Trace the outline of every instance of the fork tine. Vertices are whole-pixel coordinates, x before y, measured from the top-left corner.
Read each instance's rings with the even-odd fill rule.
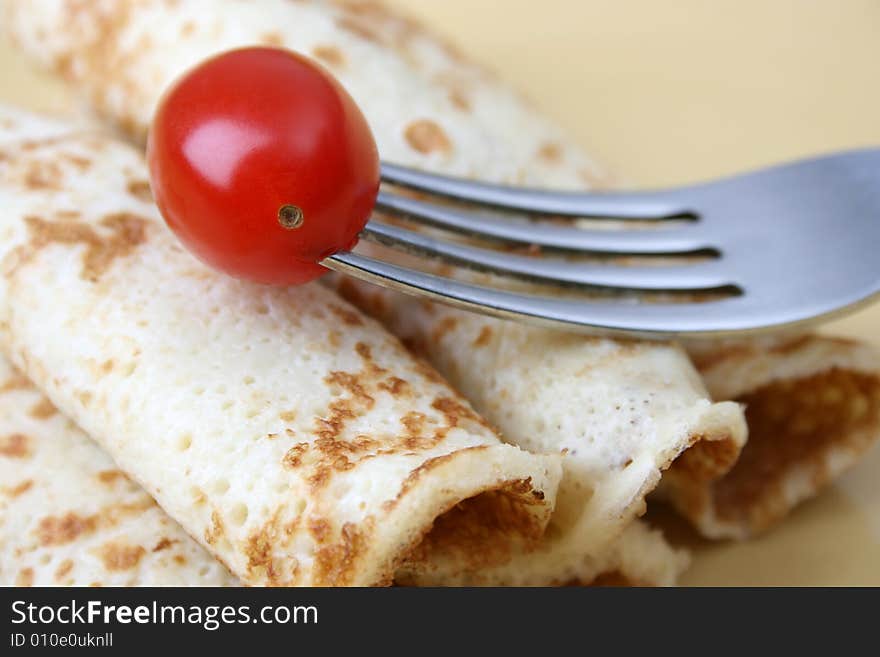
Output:
[[[464,179],[439,175],[383,162],[381,166],[381,177],[385,182],[457,200],[461,200],[497,208],[540,214],[627,219],[658,220],[694,214],[693,209],[683,204],[670,192],[562,192],[530,189],[482,183]]]
[[[420,255],[434,256],[455,264],[479,271],[563,284],[613,288],[637,291],[703,291],[734,286],[733,282],[724,276],[718,260],[681,266],[662,266],[644,267],[613,265],[590,265],[523,256],[439,240],[424,234],[371,220],[360,235],[365,239]]]
[[[690,223],[683,227],[616,230],[590,230],[564,226],[551,226],[517,222],[506,219],[461,212],[455,209],[393,194],[384,191],[379,193],[376,205],[378,209],[413,221],[447,229],[473,236],[569,251],[580,251],[624,255],[661,255],[711,250],[715,250],[711,244],[701,238],[700,231],[696,224]]]
[[[331,269],[408,294],[425,297],[464,309],[501,318],[525,320],[537,324],[602,335],[610,333],[656,339],[684,336],[694,337],[707,334],[718,335],[767,327],[766,320],[757,325],[745,297],[736,297],[703,303],[683,303],[674,305],[673,311],[668,304],[629,303],[573,300],[518,294],[441,277],[402,267],[352,252],[340,252],[324,259],[321,264]],[[775,323],[780,324],[796,321],[801,318],[780,315]]]

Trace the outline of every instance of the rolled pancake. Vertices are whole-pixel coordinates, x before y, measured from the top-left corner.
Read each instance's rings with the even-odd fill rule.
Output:
[[[375,133],[384,159],[451,173],[499,181],[573,187],[601,183],[601,173],[564,135],[514,94],[409,21],[393,15],[371,2],[241,2],[227,0],[213,4],[210,17],[199,2],[124,2],[110,3],[40,2],[12,7],[8,18],[13,33],[24,48],[86,90],[100,113],[142,140],[159,94],[176,75],[206,56],[233,47],[257,43],[285,46],[312,55],[329,66],[361,105]],[[477,550],[468,564],[426,558],[400,573],[404,578],[423,583],[537,584],[594,579],[601,554],[644,507],[644,497],[673,459],[696,442],[716,443],[716,453],[732,462],[744,440],[744,423],[737,405],[712,403],[686,356],[676,346],[578,337],[499,322],[352,285],[345,290],[352,299],[381,316],[396,333],[419,347],[502,431],[507,439],[530,450],[565,454],[566,471],[559,504],[547,538],[535,553],[512,553],[505,563],[492,567]]]
[[[0,357],[0,585],[54,585],[91,586],[172,585],[233,586],[239,582],[155,504],[152,498],[123,474],[110,458],[59,411],[21,374]]]
[[[417,330],[402,298],[384,298],[385,320],[401,334],[418,339],[429,334],[432,340],[417,343],[447,377],[513,442],[532,451],[564,453],[564,474],[550,528],[537,550],[492,568],[475,568],[461,575],[460,584],[558,582],[584,575],[624,528],[645,510],[644,496],[657,485],[662,471],[687,448],[699,451],[719,449],[722,457],[734,460],[746,436],[740,408],[732,403],[712,404],[684,353],[672,346],[589,338],[533,328],[437,307],[425,314],[431,323]],[[423,582],[446,581],[452,576],[446,571],[423,572]],[[406,317],[406,331],[394,318]],[[429,569],[437,565],[427,560],[421,564]]]
[[[739,340],[689,344],[689,350],[711,393],[718,398],[739,400],[745,406],[750,438],[733,468],[713,472],[699,463],[690,463],[687,454],[664,480],[664,489],[676,507],[706,537],[743,539],[769,529],[800,502],[814,496],[826,485],[859,460],[860,456],[880,438],[880,356],[871,346],[842,338],[811,335],[786,335],[747,341]]]
[[[453,564],[464,547],[499,556],[540,538],[553,507],[560,471],[559,456],[537,456],[500,442],[493,430],[427,364],[412,357],[399,341],[325,288],[313,284],[284,290],[241,283],[208,270],[179,246],[146,196],[146,168],[139,152],[98,133],[69,131],[64,125],[6,110],[0,114],[0,247],[4,276],[0,284],[0,348],[59,408],[95,439],[165,510],[244,582],[254,584],[368,585],[391,582],[395,569],[413,555]]]

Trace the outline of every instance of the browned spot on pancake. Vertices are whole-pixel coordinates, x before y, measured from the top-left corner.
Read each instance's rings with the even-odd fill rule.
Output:
[[[182,24],[180,32],[182,37],[189,37],[193,35],[196,29],[196,24],[192,21],[187,21]]]
[[[429,154],[435,152],[448,153],[452,147],[452,143],[443,128],[434,121],[429,119],[421,119],[410,123],[406,128],[404,134],[406,140],[413,149],[423,154]]]
[[[11,376],[0,386],[0,393],[8,392],[16,390],[29,389],[33,386],[30,380],[17,369],[13,369]]]
[[[471,102],[469,98],[464,91],[458,88],[453,88],[449,90],[448,96],[451,103],[458,109],[464,111],[470,111],[472,107]]]
[[[482,347],[486,346],[489,342],[491,338],[492,334],[492,330],[490,326],[485,326],[481,328],[480,332],[473,342],[472,345],[475,347]]]
[[[350,522],[344,524],[337,541],[324,545],[317,549],[315,556],[314,573],[316,581],[319,585],[332,586],[345,586],[351,584],[357,569],[358,561],[367,550],[368,543],[366,533],[355,524]]]
[[[558,143],[552,142],[547,142],[542,145],[538,151],[538,156],[546,162],[555,164],[561,161],[562,157],[562,148]]]
[[[156,506],[155,501],[147,494],[143,493],[136,502],[118,503],[112,504],[102,508],[95,516],[102,527],[111,527],[116,525],[124,519],[130,517],[142,514],[143,512]]]
[[[36,251],[53,243],[68,245],[82,244],[86,247],[81,275],[84,279],[94,282],[111,266],[116,259],[126,257],[138,246],[146,241],[146,231],[149,220],[130,213],[115,213],[107,215],[99,222],[101,227],[109,231],[109,235],[103,236],[90,224],[72,221],[58,222],[51,222],[35,216],[25,216],[25,222],[31,234],[30,249]]]
[[[179,565],[181,566],[186,565],[187,561],[185,556],[181,554],[177,554],[173,556],[173,560]]]
[[[428,459],[409,473],[402,483],[396,497],[383,503],[383,508],[388,511],[392,510],[397,504],[417,483],[423,475],[433,469],[458,457],[464,452],[471,452],[482,451],[488,449],[488,445],[480,445],[458,450],[453,452]]]
[[[142,546],[129,544],[121,541],[112,541],[105,544],[98,549],[98,554],[107,570],[112,571],[123,571],[132,569],[136,567],[146,552]]]
[[[152,549],[152,552],[158,552],[167,549],[177,542],[177,540],[164,537],[163,536],[156,544]]]
[[[293,422],[297,416],[297,412],[294,410],[289,410],[287,411],[283,411],[279,413],[279,418],[284,422]]]
[[[713,489],[718,516],[724,520],[743,524],[755,533],[768,528],[789,510],[789,503],[784,498],[784,483],[787,475],[797,469],[809,476],[815,493],[835,474],[829,468],[828,455],[830,450],[837,449],[850,453],[853,461],[876,440],[880,426],[880,376],[835,368],[801,379],[774,382],[738,399],[746,406],[746,417],[749,428],[749,438],[736,465]]]
[[[120,481],[127,481],[128,479],[126,475],[121,471],[117,469],[111,469],[109,470],[105,470],[98,472],[96,476],[99,482],[105,485],[111,486]]]
[[[448,99],[453,106],[460,111],[467,112],[473,108],[469,94],[471,83],[450,69],[448,69],[434,76],[432,81],[434,85],[441,87],[446,90]]]
[[[302,442],[295,445],[286,452],[282,460],[282,465],[286,468],[291,469],[295,469],[301,466],[303,461],[303,457],[308,451],[310,447],[309,443]]]
[[[63,133],[45,137],[25,140],[18,143],[19,149],[24,152],[31,153],[46,148],[51,148],[63,144],[69,140],[72,135]],[[56,157],[53,152],[50,157]]]
[[[150,183],[145,180],[130,180],[127,185],[128,193],[144,203],[153,203],[153,198]]]
[[[341,338],[340,333],[332,329],[328,334],[328,343],[332,349],[336,350],[340,347],[341,343]]]
[[[26,568],[19,571],[16,578],[15,585],[21,587],[29,587],[33,586],[34,578],[34,572],[32,568]]]
[[[39,543],[43,546],[53,546],[62,545],[72,542],[82,535],[93,533],[98,525],[98,516],[82,516],[72,511],[60,516],[49,516],[42,518],[37,527],[36,532]]]
[[[146,137],[145,129],[143,128],[139,119],[131,112],[125,112],[116,117],[116,122],[123,133],[133,136],[141,142],[145,141]]]
[[[412,394],[412,389],[408,381],[395,376],[392,376],[387,379],[379,383],[377,387],[381,390],[386,392],[395,397],[406,396]]]
[[[87,391],[77,391],[73,394],[79,402],[84,406],[88,406],[91,402],[92,398],[92,394]]]
[[[362,342],[357,342],[355,346],[355,350],[358,355],[365,360],[372,360],[372,354],[370,346]]]
[[[57,582],[61,582],[71,571],[74,565],[73,561],[70,559],[65,559],[60,563],[55,572],[54,577]]]
[[[73,511],[60,516],[48,516],[41,519],[34,531],[41,545],[46,546],[67,544],[82,536],[90,534],[100,527],[108,528],[116,526],[124,519],[141,514],[145,511],[155,506],[155,502],[145,493],[137,501],[111,504],[100,509],[97,513],[85,517]]]
[[[339,48],[331,45],[318,45],[312,49],[312,55],[324,63],[334,68],[342,68],[345,64],[345,56]]]
[[[400,419],[404,429],[403,437],[404,441],[404,446],[408,449],[417,449],[421,447],[424,440],[423,436],[427,419],[425,414],[415,411],[410,411]]]
[[[431,336],[433,342],[438,343],[450,332],[456,328],[458,322],[457,318],[450,316],[446,316],[432,329]]]
[[[363,320],[359,314],[355,311],[336,304],[329,304],[328,309],[339,319],[348,326],[363,326]]]
[[[277,47],[283,46],[285,40],[282,33],[275,31],[262,34],[259,39],[260,43],[268,46]]]
[[[375,19],[379,22],[386,22],[397,17],[390,13],[386,6],[381,2],[377,0],[335,0],[334,3],[347,14],[365,17],[369,17]]]
[[[286,572],[279,561],[273,555],[273,546],[278,537],[278,521],[280,510],[279,508],[264,525],[249,535],[245,548],[245,554],[248,560],[247,570],[251,578],[257,583],[267,583],[271,585],[288,585],[296,583],[298,571],[298,565],[293,557],[289,557],[288,561],[292,568],[291,572]]]
[[[92,164],[91,160],[82,156],[70,153],[62,153],[58,156],[81,171],[85,171],[89,169]]]
[[[353,373],[338,371],[332,371],[325,378],[325,383],[338,386],[349,393],[352,401],[368,410],[374,406],[375,399],[366,391],[367,381],[363,381],[361,373]],[[340,419],[349,419],[353,418],[351,405],[343,402],[345,401],[331,403],[331,411],[335,408]],[[322,437],[328,434],[318,429],[317,434]]]
[[[57,413],[57,409],[48,398],[42,397],[37,403],[33,405],[29,411],[30,416],[35,419],[47,419]]]
[[[75,57],[70,53],[60,53],[55,57],[54,64],[56,72],[65,80],[72,80],[75,76]]]
[[[205,530],[205,540],[209,545],[213,545],[226,535],[223,521],[218,511],[216,509],[212,511],[211,518],[211,527]]]
[[[359,436],[352,440],[344,440],[342,437],[348,423],[372,409],[376,399],[366,390],[375,382],[376,373],[373,367],[368,346],[358,342],[358,352],[367,362],[364,370],[356,373],[337,371],[329,373],[324,380],[328,385],[342,389],[346,396],[339,395],[329,404],[326,415],[315,418],[314,432],[317,437],[313,445],[321,456],[315,460],[315,464],[312,474],[307,478],[314,489],[325,485],[334,472],[350,470],[355,465],[349,457],[369,449],[374,445],[373,441],[366,437]]]
[[[318,544],[323,543],[326,539],[330,531],[330,523],[324,518],[310,518],[307,524],[307,528],[309,532]]]
[[[430,382],[439,384],[444,382],[443,378],[435,368],[422,358],[417,358],[414,368],[418,374]]]
[[[488,426],[485,420],[479,415],[463,401],[452,397],[438,397],[432,404],[432,408],[441,412],[445,416],[447,424],[452,427],[458,426],[460,420],[468,420],[484,426]]]
[[[307,479],[313,490],[317,490],[325,486],[330,480],[333,474],[346,471],[352,469],[355,465],[344,453],[337,453],[318,462],[312,473]],[[344,450],[348,447],[343,443],[336,443]]]
[[[3,492],[7,497],[14,498],[19,496],[30,490],[33,486],[33,480],[27,479],[14,486],[1,488]]]
[[[325,411],[315,416],[313,434],[316,438],[312,444],[301,443],[288,451],[282,460],[286,468],[298,468],[307,465],[312,469],[306,478],[313,490],[325,486],[334,475],[354,468],[361,459],[372,458],[379,454],[391,454],[404,450],[427,449],[439,444],[464,417],[479,422],[483,421],[466,406],[452,396],[441,396],[434,400],[433,407],[443,418],[439,423],[436,416],[432,419],[433,432],[422,431],[427,421],[417,423],[413,414],[405,418],[401,431],[389,445],[387,437],[378,438],[370,431],[352,436],[351,423],[367,414],[375,407],[378,396],[385,393],[397,396],[411,393],[411,386],[405,379],[389,374],[388,370],[377,363],[370,345],[359,341],[355,346],[355,351],[363,361],[362,370],[355,372],[332,371],[324,379],[334,396]],[[428,367],[427,376],[437,375]]]
[[[0,455],[10,458],[24,458],[30,455],[30,439],[22,433],[13,433],[0,439]]]
[[[383,40],[379,32],[368,22],[352,16],[341,16],[336,19],[337,26],[362,38],[368,41],[381,44]]]
[[[33,160],[27,163],[27,167],[24,173],[24,183],[26,187],[31,190],[42,190],[59,189],[63,173],[62,169],[56,162],[52,161]]]

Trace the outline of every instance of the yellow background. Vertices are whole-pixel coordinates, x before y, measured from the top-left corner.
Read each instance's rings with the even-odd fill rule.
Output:
[[[880,145],[880,0],[390,0],[447,37],[475,59],[492,68],[570,130],[583,145],[625,179],[641,185],[665,185],[697,180],[775,161],[849,146]],[[818,499],[804,505],[771,534],[746,544],[706,544],[698,547],[694,565],[684,579],[685,584],[880,584],[880,450],[875,449],[869,458]],[[63,109],[68,101],[59,84],[32,73],[9,47],[0,44],[0,101],[14,101],[38,109]],[[825,329],[868,339],[880,347],[880,306],[875,306]]]

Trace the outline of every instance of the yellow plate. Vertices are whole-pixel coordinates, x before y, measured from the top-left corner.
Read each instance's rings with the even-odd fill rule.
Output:
[[[406,10],[445,35],[475,59],[494,69],[570,130],[599,160],[609,163],[623,179],[645,185],[665,185],[697,180],[789,158],[847,147],[880,143],[880,88],[875,83],[880,72],[879,3],[874,0],[845,0],[821,3],[792,0],[703,1],[607,0],[504,0],[394,0],[389,3]],[[693,585],[880,585],[880,449],[875,449],[864,461],[819,498],[804,505],[765,537],[743,544],[705,543],[697,546],[695,561],[682,583]],[[0,99],[43,110],[64,110],[70,102],[58,84],[30,72],[8,46],[0,44]],[[880,348],[880,305],[828,326],[826,331],[870,340]]]

